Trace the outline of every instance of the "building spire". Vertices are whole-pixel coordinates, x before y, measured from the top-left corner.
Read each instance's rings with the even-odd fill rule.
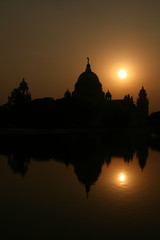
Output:
[[[86,71],[91,71],[91,69],[89,61],[89,57],[87,57],[87,62]]]

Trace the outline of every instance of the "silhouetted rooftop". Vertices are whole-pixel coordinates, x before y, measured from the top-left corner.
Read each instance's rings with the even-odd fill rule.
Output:
[[[75,89],[73,93],[73,96],[80,98],[87,99],[87,100],[102,99],[104,98],[104,94],[102,90],[102,85],[99,80],[98,76],[93,72],[91,71],[91,67],[89,63],[89,59],[88,57],[88,62],[86,67],[86,71],[81,74],[80,75],[76,84],[75,85]]]

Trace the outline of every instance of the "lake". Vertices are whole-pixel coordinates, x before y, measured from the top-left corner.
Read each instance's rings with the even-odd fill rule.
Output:
[[[32,136],[0,135],[0,142],[1,143],[0,152],[0,239],[73,239],[75,240],[84,239],[158,239],[160,235],[160,140],[158,136],[138,133],[137,134],[125,133],[94,134],[64,135],[48,135]]]

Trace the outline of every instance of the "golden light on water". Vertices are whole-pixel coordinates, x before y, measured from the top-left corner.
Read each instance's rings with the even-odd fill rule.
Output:
[[[121,79],[125,79],[127,76],[127,72],[124,70],[120,70],[118,74],[119,78]]]
[[[124,182],[126,178],[124,174],[122,172],[119,177],[119,180],[122,184]]]

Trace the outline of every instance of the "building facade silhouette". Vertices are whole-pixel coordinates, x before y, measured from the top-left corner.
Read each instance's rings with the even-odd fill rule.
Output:
[[[88,57],[86,69],[83,73],[81,73],[75,85],[74,91],[72,93],[67,89],[63,98],[55,100],[52,98],[43,98],[31,100],[31,94],[28,85],[24,79],[23,79],[18,88],[13,89],[10,96],[8,97],[8,101],[0,111],[2,116],[1,125],[17,127],[46,128],[74,128],[103,127],[107,128],[136,127],[142,127],[147,126],[149,101],[148,100],[146,91],[143,86],[139,93],[138,98],[136,103],[134,102],[133,97],[129,94],[125,95],[123,99],[114,99],[109,89],[106,93],[102,90],[102,85],[97,75],[91,69]]]
[[[97,123],[102,121],[104,125],[116,124],[118,118],[120,123],[117,124],[124,125],[146,125],[147,123],[149,103],[146,91],[143,86],[139,93],[136,105],[134,102],[133,97],[129,94],[125,95],[123,99],[113,99],[111,92],[108,90],[105,94],[102,89],[102,85],[97,75],[91,70],[91,66],[89,62],[89,58],[86,59],[88,60],[85,72],[81,73],[75,85],[74,91],[72,93],[72,97],[78,99],[85,100],[83,101],[90,102],[94,106],[97,112],[98,119],[99,119]]]

